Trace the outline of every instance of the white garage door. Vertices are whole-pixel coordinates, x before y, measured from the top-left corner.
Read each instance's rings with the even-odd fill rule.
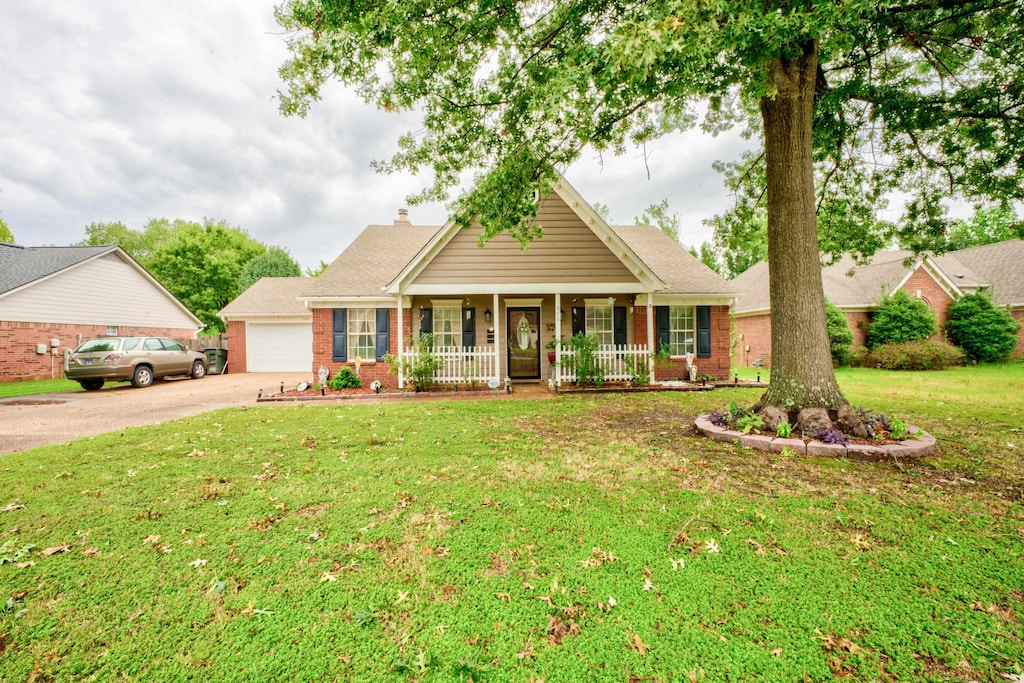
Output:
[[[308,323],[258,324],[248,322],[246,333],[247,372],[312,372],[312,325]]]

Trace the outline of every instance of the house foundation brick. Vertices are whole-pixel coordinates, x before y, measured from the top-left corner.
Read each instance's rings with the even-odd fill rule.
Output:
[[[243,373],[247,372],[247,357],[246,322],[239,320],[228,321],[227,327],[228,339],[228,357],[229,371],[237,373]]]
[[[313,364],[311,371],[314,378],[318,377],[319,368],[324,365],[328,370],[331,378],[343,367],[349,367],[356,371],[356,364],[354,360],[339,362],[333,360],[333,308],[313,308]],[[398,388],[398,376],[389,371],[389,364],[376,360],[362,360],[357,373],[365,386],[377,380],[387,388]],[[389,322],[389,354],[398,355],[398,320],[397,309],[390,309]],[[406,307],[403,311],[403,339],[408,346],[412,335],[412,310]]]
[[[694,363],[697,367],[698,375],[707,375],[720,379],[729,377],[731,361],[730,356],[730,311],[728,306],[711,306],[711,357],[694,358]],[[685,358],[674,358],[659,365],[655,371],[655,381],[689,380]],[[635,306],[633,334],[637,344],[647,344],[647,306]]]

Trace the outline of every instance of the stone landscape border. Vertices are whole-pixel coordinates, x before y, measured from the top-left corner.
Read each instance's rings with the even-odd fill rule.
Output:
[[[903,459],[914,460],[933,455],[936,448],[936,438],[914,426],[908,426],[909,431],[916,436],[896,443],[884,444],[830,444],[812,440],[807,441],[797,438],[780,438],[769,435],[747,434],[714,425],[710,420],[708,414],[698,416],[695,422],[696,429],[708,437],[720,441],[734,443],[757,450],[772,452],[781,452],[784,448],[799,455],[834,457],[844,457],[857,460],[880,461]]]

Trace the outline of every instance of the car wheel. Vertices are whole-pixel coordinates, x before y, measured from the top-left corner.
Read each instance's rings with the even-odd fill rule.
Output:
[[[79,382],[83,389],[87,391],[96,391],[102,388],[104,384],[104,380],[100,379],[92,379],[88,380],[82,380]]]
[[[141,365],[136,367],[133,375],[132,382],[133,386],[139,388],[146,387],[152,384],[154,380],[153,371],[147,366]]]
[[[203,378],[206,374],[206,367],[202,361],[196,360],[192,366],[191,374],[190,375],[192,379],[199,379]]]

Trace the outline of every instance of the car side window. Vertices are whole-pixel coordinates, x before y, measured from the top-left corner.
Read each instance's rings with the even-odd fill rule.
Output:
[[[135,349],[139,344],[141,340],[140,338],[126,338],[123,343],[123,349],[126,351],[130,351]]]
[[[159,339],[151,338],[145,340],[145,350],[162,350],[163,347]]]
[[[171,351],[182,351],[184,350],[180,343],[170,339],[160,339],[165,349]]]

